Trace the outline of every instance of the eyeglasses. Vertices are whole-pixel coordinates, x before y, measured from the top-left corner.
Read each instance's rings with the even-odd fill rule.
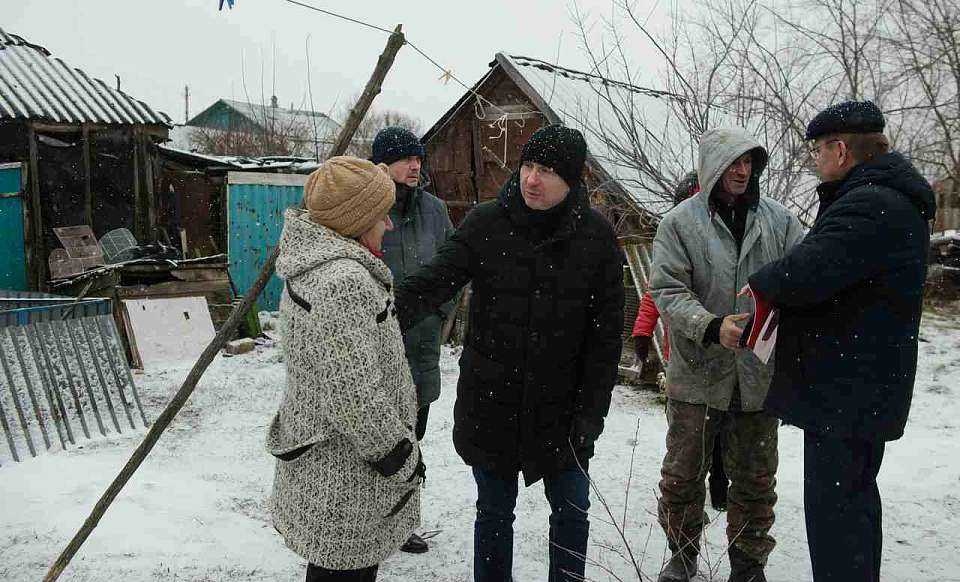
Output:
[[[809,152],[814,161],[819,160],[821,153],[821,148],[826,145],[843,141],[839,139],[831,139],[820,144],[809,148]]]

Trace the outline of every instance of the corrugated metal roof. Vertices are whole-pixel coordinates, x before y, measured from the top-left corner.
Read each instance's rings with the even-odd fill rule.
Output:
[[[0,119],[32,119],[63,123],[93,123],[126,125],[139,124],[172,126],[169,117],[164,113],[155,111],[145,103],[109,86],[101,80],[89,77],[83,71],[71,67],[42,47],[31,43],[17,35],[9,34],[0,27]]]
[[[197,122],[205,116],[207,112],[221,104],[235,111],[257,127],[264,128],[273,127],[277,133],[295,136],[310,135],[312,139],[315,124],[318,137],[322,143],[332,142],[341,125],[322,112],[291,108],[275,107],[263,104],[258,104],[227,99],[220,99],[189,120],[186,126],[203,126]]]

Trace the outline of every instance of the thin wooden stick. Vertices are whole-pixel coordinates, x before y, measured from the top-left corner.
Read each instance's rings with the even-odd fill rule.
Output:
[[[82,526],[50,568],[42,582],[53,582],[58,578],[95,528],[111,504],[148,455],[162,434],[185,404],[205,371],[215,356],[233,334],[273,274],[276,260],[279,254],[279,245],[276,246],[267,259],[258,277],[211,342],[201,354],[176,394],[161,413],[123,468],[101,497]],[[330,156],[342,154],[375,97],[380,92],[382,83],[391,67],[398,52],[405,42],[399,24],[388,41],[384,52],[380,55],[377,65],[361,96],[341,130]]]

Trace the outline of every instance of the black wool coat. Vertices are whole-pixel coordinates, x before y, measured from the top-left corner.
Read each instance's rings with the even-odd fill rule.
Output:
[[[397,285],[396,298],[401,326],[410,326],[448,300],[467,282],[472,282],[468,336],[461,356],[453,435],[456,450],[467,464],[506,474],[522,471],[528,485],[559,470],[578,467],[568,441],[574,424],[589,433],[588,444],[576,452],[583,466],[593,454],[593,440],[601,433],[620,359],[623,318],[623,260],[612,226],[591,207],[582,185],[573,189],[552,233],[537,241],[514,174],[494,200],[475,207],[430,264]]]
[[[775,371],[765,408],[788,423],[816,433],[873,440],[895,440],[903,434],[911,402],[917,362],[918,337],[929,242],[929,221],[934,216],[936,205],[931,186],[904,157],[892,152],[856,166],[843,181],[820,185],[821,204],[817,220],[805,239],[781,260],[768,264],[750,277],[750,286],[758,295],[781,309],[775,359]]]

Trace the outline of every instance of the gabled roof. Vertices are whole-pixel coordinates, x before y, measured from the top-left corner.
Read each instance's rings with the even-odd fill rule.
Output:
[[[671,203],[668,196],[654,194],[644,185],[642,177],[630,162],[631,153],[623,148],[629,148],[632,138],[628,135],[629,121],[621,117],[628,108],[616,106],[631,103],[644,112],[645,119],[666,119],[672,95],[668,92],[626,84],[596,75],[562,67],[534,58],[497,53],[494,61],[490,63],[491,71],[499,67],[551,123],[561,123],[578,129],[583,133],[588,145],[588,162],[595,173],[604,178],[604,187],[615,191],[619,189],[646,211],[658,216],[670,209]],[[427,141],[465,106],[474,104],[474,90],[482,93],[481,86],[489,77],[489,72],[424,134],[423,141]],[[644,131],[642,127],[636,127],[633,131]]]
[[[28,119],[71,124],[88,123],[126,125],[142,124],[170,127],[170,119],[165,113],[155,111],[145,103],[109,86],[101,80],[87,76],[82,70],[73,68],[60,59],[54,57],[43,47],[29,42],[19,36],[0,29],[0,119]]]
[[[322,136],[335,134],[340,124],[321,112],[290,108],[276,107],[226,99],[219,99],[188,121],[185,126],[205,126],[204,119],[214,110],[224,108],[231,110],[254,126],[261,128],[272,125],[280,132],[287,132],[293,128],[302,128],[306,130],[312,135],[315,122],[317,134]]]

